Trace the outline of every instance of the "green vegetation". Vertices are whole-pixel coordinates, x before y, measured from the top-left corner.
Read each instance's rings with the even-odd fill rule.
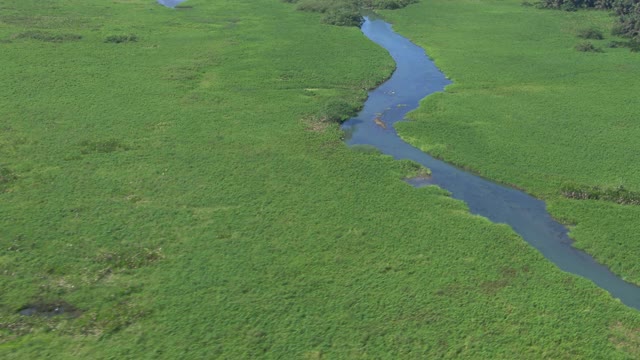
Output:
[[[563,187],[562,193],[566,198],[586,200],[590,199],[597,200],[610,201],[625,205],[640,205],[640,192],[633,192],[626,189],[622,186],[612,189],[603,189],[597,186],[581,186],[574,184],[568,184]]]
[[[578,44],[577,44],[575,48],[579,51],[584,52],[604,52],[601,48],[594,46],[593,43],[589,42],[582,42]]]
[[[189,11],[170,10],[146,0],[106,2],[98,0],[0,0],[0,38],[30,31],[81,35],[82,41],[16,41],[0,43],[0,161],[0,355],[1,359],[112,358],[475,358],[582,358],[625,359],[637,357],[640,316],[585,280],[559,271],[506,227],[469,214],[465,206],[437,187],[413,188],[399,178],[421,171],[413,163],[399,162],[370,151],[352,151],[343,144],[337,122],[364,101],[366,90],[389,76],[395,66],[385,51],[365,39],[356,28],[328,26],[317,21],[322,15],[295,11],[293,6],[277,0],[189,1]],[[410,26],[440,26],[442,31],[423,33],[460,48],[459,34],[488,19],[480,4],[428,2],[398,14],[407,28],[415,15],[421,18]],[[584,62],[614,60],[631,74],[635,69],[629,53],[612,50],[594,57],[573,51],[574,30],[559,40],[567,50],[563,57]],[[467,71],[451,73],[476,77],[482,51],[469,58],[469,42],[487,46],[495,21],[476,37],[464,38]],[[590,184],[615,177],[595,158],[589,170],[592,182],[572,175],[563,177]],[[135,34],[139,40],[116,46],[103,41],[112,34]],[[621,209],[639,208],[598,201],[556,202]],[[503,93],[526,89],[527,100],[541,87],[526,82]],[[473,101],[461,107],[437,107],[438,111],[478,111]],[[626,137],[633,131],[632,117],[618,116]],[[517,80],[515,69],[504,65],[499,80]],[[522,24],[513,25],[507,17],[499,18],[519,37]],[[566,14],[537,11],[552,18],[556,27]],[[459,25],[451,10],[458,10],[471,21]],[[558,152],[571,164],[578,151]],[[533,161],[528,176],[546,168]],[[521,155],[516,146],[508,152],[516,163]],[[446,100],[450,93],[427,100],[427,104]],[[328,113],[334,121],[313,121]],[[490,8],[510,11],[511,3]],[[610,155],[616,155],[621,145],[613,144]],[[18,315],[20,310],[37,312],[32,316]],[[545,38],[544,28],[530,37]],[[562,98],[565,107],[576,97]],[[491,88],[475,88],[492,96]],[[554,53],[539,53],[537,60]]]
[[[612,10],[617,17],[617,22],[611,33],[615,35],[637,39],[640,35],[640,0],[540,0],[535,5],[540,8],[557,9],[568,11],[576,11],[581,8],[592,9],[599,9]]]
[[[324,14],[321,22],[328,24],[342,26],[359,26],[363,23],[363,18],[361,14],[362,9],[400,9],[419,0],[281,0],[287,3],[297,3],[297,10],[320,13]]]
[[[599,29],[593,28],[589,27],[591,28],[586,28],[578,30],[578,37],[586,39],[602,40],[604,37],[603,33]]]
[[[607,195],[608,201],[566,199],[561,193],[567,183],[581,184],[583,189],[625,189],[624,197],[640,192],[640,164],[636,161],[640,150],[640,124],[637,120],[640,112],[635,95],[639,89],[640,65],[636,56],[623,49],[609,48],[605,53],[593,54],[574,51],[575,35],[585,28],[611,29],[607,12],[591,11],[564,12],[544,11],[522,6],[517,1],[449,2],[435,0],[413,6],[412,10],[384,14],[395,21],[398,30],[426,48],[439,66],[455,82],[443,93],[434,95],[424,101],[421,108],[410,115],[411,121],[397,125],[400,135],[413,144],[438,157],[473,170],[486,177],[513,185],[546,200],[552,215],[571,226],[571,236],[577,240],[576,246],[584,249],[624,278],[640,284],[640,222],[640,207],[623,205],[626,201]],[[610,35],[601,40],[590,40],[596,48],[609,42],[621,40]]]

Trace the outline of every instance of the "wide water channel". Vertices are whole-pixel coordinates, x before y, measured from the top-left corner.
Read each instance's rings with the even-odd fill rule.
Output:
[[[505,223],[562,270],[587,278],[627,305],[640,310],[640,287],[624,281],[584,252],[573,247],[566,228],[547,213],[544,202],[515,189],[497,184],[438,160],[403,141],[393,128],[393,124],[404,119],[405,115],[419,106],[419,101],[428,95],[443,90],[450,82],[439,70],[422,49],[393,31],[391,25],[380,19],[367,18],[361,29],[367,37],[387,50],[396,62],[396,69],[391,78],[377,88],[371,91],[362,111],[358,115],[343,124],[343,128],[349,135],[346,141],[350,145],[370,145],[397,159],[409,159],[424,165],[432,171],[432,178],[410,182],[415,186],[436,185],[449,191],[453,197],[467,203],[471,212],[485,217],[496,223]],[[386,126],[375,122],[376,118],[380,119]]]

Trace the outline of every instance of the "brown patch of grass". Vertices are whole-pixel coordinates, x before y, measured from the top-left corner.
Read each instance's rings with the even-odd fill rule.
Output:
[[[620,322],[617,322],[610,327],[611,334],[609,341],[614,344],[616,348],[628,354],[633,358],[640,358],[640,328],[632,329],[629,328]]]
[[[309,117],[302,120],[305,125],[305,128],[307,131],[321,133],[325,131],[330,124],[330,122],[324,121],[320,119],[313,117]]]

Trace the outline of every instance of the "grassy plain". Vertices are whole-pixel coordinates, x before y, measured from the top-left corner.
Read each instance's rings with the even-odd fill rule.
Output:
[[[298,12],[278,0],[189,1],[190,8],[170,11],[150,1],[0,0],[0,168],[0,355],[3,359],[48,358],[401,358],[578,358],[631,359],[639,354],[640,314],[623,306],[587,281],[560,272],[506,227],[469,214],[465,206],[434,187],[414,189],[400,180],[408,170],[404,164],[370,152],[349,150],[342,142],[338,126],[310,121],[338,98],[355,105],[364,99],[365,90],[388,76],[394,66],[390,58],[355,29],[320,25],[319,15]],[[17,315],[29,303],[74,306],[74,314],[49,317]],[[117,43],[106,39],[136,39]]]
[[[640,284],[640,207],[603,201],[565,199],[561,194],[563,186],[570,183],[580,187],[598,186],[604,189],[614,189],[621,185],[634,193],[640,189],[640,106],[636,100],[640,87],[640,56],[624,48],[608,48],[607,44],[617,39],[608,34],[613,22],[608,12],[583,10],[575,12],[544,10],[521,6],[521,1],[450,1],[432,0],[413,5],[410,10],[386,14],[396,25],[396,29],[427,49],[438,65],[454,82],[445,92],[428,98],[410,117],[413,121],[397,125],[401,136],[413,144],[440,158],[473,170],[486,177],[513,185],[546,200],[552,215],[572,226],[571,236],[577,240],[576,246],[584,249],[629,281]],[[574,47],[585,40],[577,35],[589,28],[600,29],[606,36],[601,40],[590,40],[602,53],[577,52]]]

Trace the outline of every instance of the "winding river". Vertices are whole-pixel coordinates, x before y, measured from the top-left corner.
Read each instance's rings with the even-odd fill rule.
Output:
[[[443,91],[445,86],[451,83],[440,71],[421,48],[394,32],[390,24],[380,19],[367,16],[361,29],[364,35],[387,50],[396,62],[396,69],[391,78],[377,88],[371,91],[362,111],[356,116],[343,124],[343,128],[349,136],[346,142],[350,145],[370,145],[397,159],[410,159],[423,165],[431,170],[432,178],[409,181],[414,186],[436,185],[449,191],[454,198],[464,201],[472,213],[483,216],[496,223],[505,223],[562,270],[587,278],[630,307],[640,310],[640,287],[626,282],[595,261],[590,255],[573,247],[566,228],[547,213],[544,202],[520,191],[487,180],[436,159],[403,141],[393,128],[393,124],[404,119],[405,115],[419,106],[420,100],[435,92]],[[174,7],[185,0],[156,0],[166,7]]]
[[[393,124],[404,119],[405,115],[418,107],[421,99],[434,92],[443,91],[445,86],[451,83],[439,70],[422,49],[393,31],[391,25],[379,19],[367,18],[361,29],[367,37],[387,50],[396,62],[396,69],[391,78],[377,88],[371,91],[362,111],[356,116],[343,124],[343,129],[350,135],[346,141],[350,145],[370,145],[397,159],[408,159],[418,162],[431,170],[432,178],[412,181],[413,186],[436,185],[449,191],[453,197],[467,203],[471,212],[485,217],[496,223],[505,223],[562,270],[587,278],[630,307],[640,310],[640,287],[624,281],[597,262],[588,254],[573,247],[566,228],[547,213],[544,202],[515,189],[497,184],[438,160],[403,141],[393,128]]]

